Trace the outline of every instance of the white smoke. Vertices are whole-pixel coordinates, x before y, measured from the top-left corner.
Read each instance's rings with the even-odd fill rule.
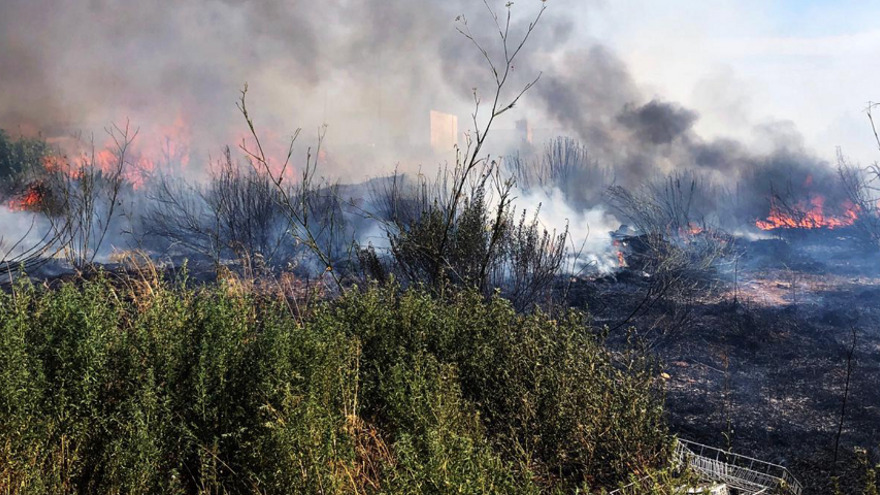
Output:
[[[0,205],[0,225],[2,225],[2,233],[0,233],[0,262],[12,262],[25,253],[33,250],[35,246],[39,246],[45,235],[51,227],[43,216],[31,212],[10,210],[6,205]]]
[[[568,228],[570,236],[570,247],[569,270],[575,273],[585,271],[612,272],[618,265],[616,253],[613,247],[610,232],[620,228],[621,222],[601,206],[588,209],[579,210],[572,207],[566,199],[562,191],[555,187],[547,190],[541,189],[531,190],[520,194],[515,201],[515,209],[519,212],[526,210],[527,217],[536,213],[538,220],[545,229],[559,233]]]

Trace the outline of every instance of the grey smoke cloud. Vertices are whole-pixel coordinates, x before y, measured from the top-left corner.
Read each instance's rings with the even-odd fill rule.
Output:
[[[628,128],[639,137],[655,145],[669,144],[689,130],[697,119],[697,113],[683,108],[677,105],[655,99],[644,105],[638,107],[631,104],[626,105],[618,118],[619,122]]]
[[[422,130],[429,109],[441,106],[455,112],[462,108],[444,72],[454,68],[467,44],[454,30],[454,16],[465,11],[478,12],[479,2],[461,0],[445,2],[396,0],[271,1],[189,0],[133,3],[125,0],[92,0],[74,3],[51,0],[9,0],[0,6],[0,73],[4,74],[0,105],[0,125],[45,131],[60,128],[99,129],[110,121],[128,118],[147,129],[169,125],[181,117],[193,131],[192,138],[200,148],[219,147],[244,128],[233,104],[244,81],[250,83],[253,112],[259,124],[277,134],[289,136],[298,125],[312,130],[326,121],[331,127],[328,139],[358,144],[407,140],[413,129]]]
[[[464,13],[480,40],[497,55],[496,34],[480,0],[377,0],[275,1],[189,0],[146,2],[119,0],[7,0],[0,4],[0,68],[4,85],[0,97],[0,126],[34,129],[50,133],[59,128],[97,130],[109,122],[130,118],[144,129],[143,139],[155,139],[176,122],[187,128],[194,150],[207,162],[207,153],[238,139],[246,129],[233,104],[244,81],[250,83],[252,114],[267,136],[282,143],[297,127],[304,126],[303,145],[313,144],[314,130],[323,122],[329,123],[327,149],[340,155],[329,159],[334,174],[353,180],[390,171],[398,161],[422,159],[416,149],[427,133],[427,111],[435,109],[459,115],[460,130],[468,128],[473,86],[486,98],[490,75],[480,54],[455,31],[455,16]],[[515,91],[541,71],[543,77],[508,119],[522,117],[578,138],[602,164],[612,168],[618,184],[637,184],[659,173],[691,169],[727,183],[786,174],[779,167],[817,174],[828,167],[804,151],[796,133],[787,128],[761,130],[773,142],[767,151],[756,152],[733,140],[705,140],[694,131],[698,113],[657,96],[647,96],[614,52],[579,33],[579,17],[590,13],[582,1],[549,1],[547,15],[514,68],[510,88]],[[522,33],[543,2],[522,0],[514,5],[514,33]],[[504,1],[489,3],[503,13]],[[500,155],[511,150],[495,147],[491,151]]]
[[[167,133],[185,129],[196,177],[225,144],[235,144],[246,128],[234,105],[243,83],[250,83],[249,109],[270,148],[283,154],[286,138],[298,127],[305,127],[296,156],[305,155],[303,147],[314,144],[315,129],[324,122],[329,125],[322,173],[351,183],[388,173],[398,165],[406,172],[422,165],[430,176],[437,160],[420,149],[427,140],[427,116],[431,108],[458,115],[461,132],[469,127],[473,87],[486,101],[492,88],[491,76],[481,54],[455,30],[455,17],[464,13],[480,42],[498,59],[497,33],[480,0],[340,0],[302,1],[164,0],[145,2],[122,0],[1,0],[0,13],[0,127],[56,134],[74,130],[97,131],[109,123],[129,118],[143,129],[138,144],[153,144]],[[540,81],[496,128],[512,128],[515,119],[527,117],[530,123],[579,140],[587,148],[586,169],[567,171],[564,183],[519,192],[517,209],[540,210],[540,220],[551,230],[569,228],[576,242],[587,241],[587,257],[599,267],[611,268],[617,262],[606,234],[620,223],[604,204],[603,190],[612,183],[635,188],[673,172],[681,182],[696,181],[702,185],[694,206],[698,216],[734,229],[766,215],[770,189],[818,190],[836,204],[833,168],[805,150],[803,140],[791,123],[777,122],[755,128],[765,142],[758,150],[732,139],[704,139],[695,129],[700,114],[658,95],[648,95],[614,51],[584,36],[579,17],[590,13],[583,0],[550,0],[548,11],[516,64],[508,87],[512,95],[541,72]],[[541,0],[518,0],[514,6],[513,37],[521,36],[542,4]],[[489,142],[489,151],[499,156],[514,151],[502,139]],[[23,215],[0,211],[3,225],[21,224]],[[365,223],[359,237],[372,242],[382,237]],[[489,2],[503,14],[506,0]]]

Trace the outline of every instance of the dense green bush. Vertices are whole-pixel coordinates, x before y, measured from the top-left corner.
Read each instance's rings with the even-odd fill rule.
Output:
[[[380,380],[397,359],[428,352],[442,363],[454,365],[463,396],[477,408],[493,445],[504,457],[527,467],[542,479],[578,483],[585,481],[603,485],[616,482],[631,473],[661,462],[668,453],[662,415],[662,399],[655,388],[652,363],[647,354],[632,346],[628,352],[614,354],[603,343],[603,335],[591,331],[589,323],[582,314],[572,313],[557,322],[545,314],[519,315],[506,300],[495,298],[486,303],[476,291],[455,291],[438,299],[415,289],[398,296],[394,291],[371,290],[342,298],[331,318],[351,322],[351,329],[363,342],[364,361],[372,367],[364,370],[365,387]],[[384,391],[364,390],[364,398],[375,412],[384,410],[388,396]]]
[[[16,139],[11,137],[6,131],[0,128],[0,189],[7,191],[22,180],[23,176],[30,171],[42,169],[43,161],[50,153],[50,148],[46,141],[40,138],[29,138],[21,137]]]
[[[611,353],[581,314],[556,321],[543,314],[520,316],[500,297],[488,301],[476,292],[430,293],[391,286],[349,291],[339,299],[293,314],[284,300],[225,281],[211,288],[100,277],[49,289],[22,282],[0,300],[0,493],[548,493],[578,487],[612,486],[664,462],[667,442],[650,361],[637,351]]]

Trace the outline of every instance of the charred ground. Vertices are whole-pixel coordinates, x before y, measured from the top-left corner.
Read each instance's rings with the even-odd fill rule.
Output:
[[[880,427],[880,336],[880,274],[877,269],[880,258],[875,252],[862,250],[845,231],[796,232],[781,230],[775,238],[753,241],[740,240],[736,273],[730,268],[724,284],[713,298],[696,297],[688,301],[659,301],[650,310],[642,311],[627,321],[661,358],[668,377],[666,405],[672,430],[685,437],[790,467],[803,480],[808,493],[826,493],[833,488],[832,477],[840,476],[844,493],[856,493],[864,487],[864,474],[854,450],[866,448],[875,459]],[[616,327],[642,302],[649,280],[642,274],[625,270],[614,276],[586,282],[578,290],[598,321]],[[836,441],[845,394],[847,399],[837,460],[834,464]],[[846,393],[848,356],[856,330],[853,368]]]

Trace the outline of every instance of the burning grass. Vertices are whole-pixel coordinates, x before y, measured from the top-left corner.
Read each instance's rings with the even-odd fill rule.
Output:
[[[853,225],[859,218],[861,209],[858,205],[846,200],[841,205],[842,214],[834,215],[826,212],[825,205],[825,198],[820,195],[815,195],[810,199],[809,203],[801,201],[794,205],[788,205],[782,204],[775,198],[771,200],[770,212],[766,219],[757,221],[756,226],[762,230],[789,229],[834,229]]]

